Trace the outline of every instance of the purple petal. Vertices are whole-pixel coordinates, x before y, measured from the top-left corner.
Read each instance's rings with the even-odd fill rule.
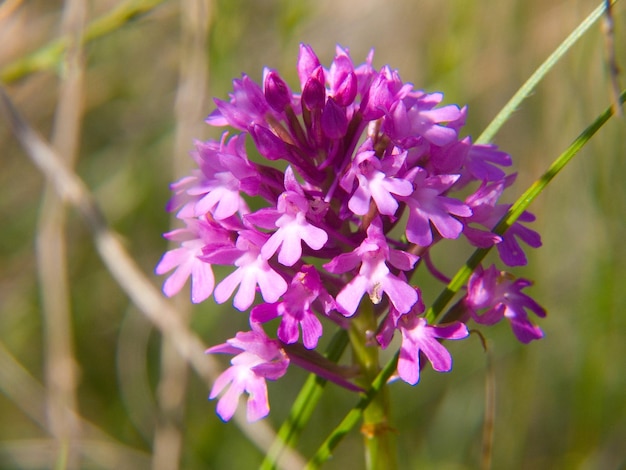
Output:
[[[406,230],[407,239],[411,242],[421,246],[429,246],[432,242],[432,233],[429,220],[421,210],[414,206],[411,206],[409,214],[409,219],[407,223]]]
[[[365,184],[360,184],[352,196],[349,201],[348,206],[353,213],[359,215],[365,215],[369,210],[371,195],[370,188]],[[359,176],[359,180],[364,177]]]
[[[339,307],[341,307],[341,313],[346,316],[352,316],[356,311],[361,300],[367,289],[368,280],[362,276],[357,276],[346,285],[336,297],[336,301]]]
[[[322,335],[323,331],[322,325],[318,318],[313,314],[305,314],[301,324],[303,341],[305,348],[310,349],[315,349],[317,345],[319,339]]]
[[[229,299],[234,291],[241,282],[243,275],[243,268],[239,268],[225,278],[215,287],[214,294],[214,298],[216,302],[220,304],[223,303]]]
[[[198,260],[199,261],[193,263],[191,271],[191,299],[192,303],[199,303],[207,299],[213,291],[215,280],[211,265]]]
[[[281,322],[277,331],[277,335],[279,339],[283,342],[287,344],[292,344],[298,341],[299,337],[299,325],[300,323],[297,318],[291,315],[283,315]]]
[[[238,405],[239,398],[243,392],[243,385],[234,381],[231,384],[219,400],[216,409],[217,413],[223,421],[229,421],[234,414]]]
[[[419,381],[420,377],[419,350],[411,343],[407,341],[403,341],[400,350],[397,368],[398,374],[402,380],[411,385],[416,385]]]
[[[301,86],[303,88],[309,77],[318,66],[321,66],[318,58],[310,45],[304,44],[300,44],[299,54],[297,64],[298,75],[300,80]]]
[[[403,271],[407,271],[413,268],[415,264],[419,259],[419,257],[410,253],[399,250],[390,250],[389,257],[389,263],[393,266]]]
[[[494,307],[487,310],[487,311],[480,315],[476,312],[472,312],[472,317],[477,323],[487,325],[493,325],[497,323],[503,319],[506,308],[506,305],[502,304],[498,304],[498,305]]]
[[[420,349],[432,364],[433,369],[439,372],[447,372],[451,370],[452,366],[452,358],[448,350],[435,339],[429,335],[424,335],[419,342],[419,347]]]
[[[397,277],[389,274],[383,279],[383,289],[396,309],[401,313],[406,313],[410,311],[412,306],[418,301],[418,295],[415,289],[408,284]]]
[[[243,311],[247,310],[251,306],[255,299],[258,273],[253,269],[244,269],[242,274],[239,288],[233,299],[233,304],[238,310]],[[275,302],[278,298],[278,296],[270,301],[271,302]]]
[[[251,322],[264,323],[270,321],[279,316],[280,313],[278,307],[281,304],[273,303],[264,303],[256,306],[251,310],[250,317]]]
[[[340,107],[331,97],[327,101],[322,114],[321,121],[322,129],[325,135],[330,139],[338,139],[344,136],[348,127],[348,122],[344,108]]]
[[[247,421],[252,423],[267,416],[270,410],[265,380],[259,379],[249,383],[247,390],[250,395],[247,404]]]
[[[380,213],[386,215],[394,215],[397,210],[398,206],[398,202],[396,200],[391,194],[384,184],[370,184],[370,188],[372,193],[372,198],[373,198]],[[411,192],[412,190],[412,184],[411,186]]]
[[[304,86],[301,99],[304,106],[310,110],[323,108],[326,98],[326,89],[323,82],[323,72],[322,67],[318,67],[317,73],[315,73],[309,78]]]
[[[275,111],[283,112],[287,105],[290,104],[292,94],[286,82],[281,78],[277,72],[273,71],[269,71],[265,76],[264,87],[264,93],[268,103]]]
[[[458,322],[447,324],[442,324],[433,326],[433,335],[437,337],[450,340],[457,339],[463,339],[469,336],[469,332],[467,327],[464,323]]]
[[[527,344],[534,340],[537,340],[543,338],[544,334],[542,330],[537,326],[532,324],[526,317],[522,318],[516,316],[509,319],[510,321],[513,332],[518,340],[523,343]]]
[[[265,264],[266,266],[262,272],[258,274],[258,279],[254,282],[258,282],[264,301],[269,303],[276,302],[286,291],[288,287],[286,281],[277,273]]]
[[[168,297],[172,297],[178,293],[182,289],[190,275],[192,267],[192,263],[188,262],[180,265],[166,280],[163,285],[162,289],[164,294]]]

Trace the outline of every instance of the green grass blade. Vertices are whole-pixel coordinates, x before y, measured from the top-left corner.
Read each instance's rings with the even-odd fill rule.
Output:
[[[490,123],[477,139],[475,143],[482,144],[490,142],[502,126],[510,117],[520,105],[523,100],[529,96],[537,85],[545,76],[558,62],[564,55],[606,11],[607,3],[603,1],[554,51],[537,69],[507,103]],[[611,0],[610,5],[616,4],[619,0]]]

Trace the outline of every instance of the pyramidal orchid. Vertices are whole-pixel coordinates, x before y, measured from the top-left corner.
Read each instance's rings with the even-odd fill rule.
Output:
[[[523,344],[543,336],[541,330],[529,320],[527,310],[542,318],[546,312],[522,290],[530,285],[529,281],[513,278],[494,268],[476,270],[468,283],[462,304],[466,312],[453,322],[441,325],[426,319],[421,289],[412,276],[420,269],[438,280],[443,278],[429,251],[447,243],[465,243],[484,248],[496,246],[505,265],[524,265],[527,260],[519,241],[533,248],[541,245],[540,235],[518,222],[502,235],[492,231],[509,206],[499,200],[514,178],[503,170],[512,164],[510,156],[493,145],[477,145],[462,133],[468,112],[467,108],[443,103],[442,93],[428,93],[402,81],[398,72],[387,66],[375,70],[372,51],[360,65],[355,65],[348,49],[338,47],[330,65],[326,68],[309,45],[301,45],[296,65],[299,82],[295,87],[287,83],[276,70],[265,69],[260,84],[247,75],[233,81],[233,92],[225,99],[215,99],[216,107],[205,120],[210,126],[227,128],[219,141],[196,142],[191,154],[197,169],[171,186],[174,195],[168,206],[184,227],[165,234],[165,238],[180,245],[166,252],[155,270],[159,274],[171,273],[162,287],[166,296],[176,295],[191,277],[191,300],[198,303],[212,296],[218,304],[231,301],[236,310],[249,313],[250,331],[236,333],[234,337],[206,352],[232,354],[231,366],[215,383],[209,397],[218,399],[217,412],[224,421],[232,417],[241,394],[248,395],[248,419],[257,421],[270,411],[265,380],[278,380],[291,365],[302,367],[351,390],[363,390],[379,367],[359,368],[360,360],[351,366],[333,364],[315,350],[327,330],[348,329],[355,353],[392,347],[395,333],[401,339],[396,374],[405,382],[415,386],[427,361],[436,372],[450,371],[453,362],[444,342],[468,337],[468,321],[487,326],[506,319]],[[216,264],[229,269],[223,278],[215,279],[213,268]],[[532,223],[533,215],[526,213],[520,222]]]

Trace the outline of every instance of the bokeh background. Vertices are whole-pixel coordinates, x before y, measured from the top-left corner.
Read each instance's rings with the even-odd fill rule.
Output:
[[[189,170],[192,138],[218,137],[202,120],[213,109],[211,96],[224,98],[242,71],[260,81],[263,66],[275,68],[295,86],[298,43],[311,43],[324,64],[330,63],[336,43],[348,47],[356,64],[374,47],[376,68],[389,63],[404,79],[429,91],[444,91],[446,103],[469,104],[468,133],[477,136],[530,74],[599,3],[593,0],[316,0],[172,0],[121,2],[110,1],[6,0],[0,4],[0,65],[7,92],[31,125],[76,160],[72,164],[94,194],[112,228],[155,287],[163,281],[151,273],[167,245],[161,234],[169,230],[171,220],[164,207],[169,197],[168,184]],[[0,136],[0,468],[129,468],[237,469],[258,467],[263,454],[234,423],[222,424],[207,397],[210,385],[189,369],[116,283],[97,255],[88,229],[74,210],[60,211],[42,177],[1,121]],[[529,291],[550,313],[541,323],[546,339],[524,346],[516,342],[507,324],[481,330],[488,339],[496,385],[493,469],[617,469],[626,467],[626,121],[612,118],[534,203],[535,227],[543,236],[544,247],[529,253],[529,266],[513,271],[536,282]],[[392,387],[393,424],[398,436],[401,468],[467,469],[480,467],[487,361],[477,337],[449,345],[456,361],[450,375],[425,371],[418,387],[398,383]],[[604,37],[599,23],[568,53],[494,138],[497,144],[513,155],[519,178],[508,195],[512,202],[610,102]],[[145,6],[144,12],[83,45],[82,51],[30,70],[7,74],[20,60],[59,37],[129,4]],[[191,307],[187,291],[174,300],[185,323],[207,346],[222,342],[247,325],[246,315],[210,300]],[[356,401],[356,396],[329,386],[298,449],[307,457]],[[283,421],[306,374],[294,368],[270,389],[271,415],[266,421],[275,428]],[[356,429],[340,446],[325,468],[362,468],[362,441]],[[622,1],[614,7],[617,61],[626,69],[626,10]],[[451,276],[468,255],[452,243],[437,255],[442,269]],[[66,234],[65,256],[50,259],[46,220]],[[442,286],[424,280],[424,299],[433,300]],[[68,406],[83,418],[78,428],[66,423]],[[63,282],[66,277],[68,297],[63,301]]]

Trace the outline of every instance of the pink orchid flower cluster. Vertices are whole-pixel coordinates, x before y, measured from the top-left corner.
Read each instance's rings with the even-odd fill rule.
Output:
[[[500,168],[512,165],[510,156],[491,145],[478,145],[459,134],[466,120],[467,107],[440,104],[444,96],[415,89],[388,66],[374,70],[372,51],[363,64],[355,66],[347,49],[339,47],[329,68],[323,67],[310,46],[301,44],[297,64],[300,91],[294,92],[275,70],[265,69],[261,86],[245,75],[235,81],[228,101],[215,100],[217,108],[205,121],[212,126],[230,126],[236,133],[225,132],[220,140],[197,141],[192,156],[198,168],[171,186],[175,195],[168,205],[185,226],[163,235],[180,246],[165,253],[155,269],[159,275],[172,271],[162,287],[166,296],[176,295],[191,277],[191,301],[198,304],[211,296],[221,305],[232,297],[234,308],[249,314],[251,328],[206,352],[234,354],[231,365],[214,384],[209,398],[219,398],[217,412],[224,421],[233,417],[241,393],[248,393],[248,419],[254,421],[269,414],[266,380],[280,379],[292,362],[346,387],[360,390],[340,368],[327,366],[315,350],[326,325],[348,328],[361,307],[373,309],[380,328],[371,334],[370,342],[386,349],[397,331],[402,338],[396,376],[409,384],[417,384],[426,359],[436,371],[450,371],[453,359],[440,341],[468,337],[467,320],[490,325],[507,318],[516,337],[525,344],[544,335],[528,318],[528,310],[543,318],[545,311],[521,290],[531,283],[494,268],[478,268],[469,281],[462,302],[465,314],[451,324],[433,325],[426,322],[420,289],[410,281],[420,265],[439,280],[447,281],[428,255],[431,247],[445,239],[463,238],[476,247],[496,246],[502,262],[510,267],[527,263],[520,241],[534,248],[541,245],[539,234],[517,222],[501,237],[491,231],[510,206],[497,202],[514,179]],[[215,264],[233,267],[232,272],[217,282],[212,269]],[[278,318],[276,333],[269,335],[261,325]],[[255,155],[247,155],[246,140],[254,146]],[[533,216],[525,212],[520,222],[532,222]]]

